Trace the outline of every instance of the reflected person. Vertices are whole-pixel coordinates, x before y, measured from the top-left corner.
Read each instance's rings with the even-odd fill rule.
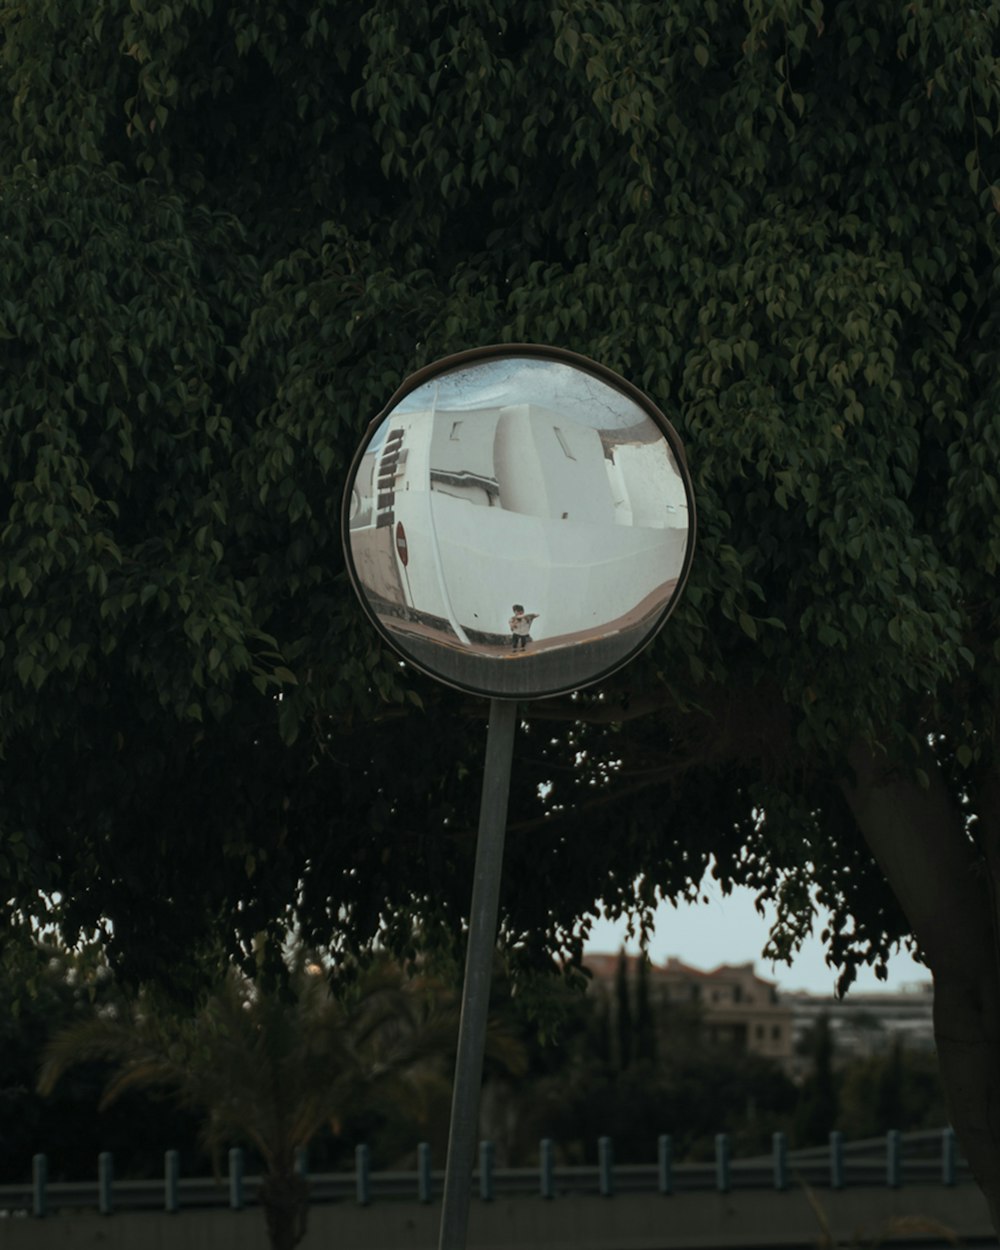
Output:
[[[512,637],[512,651],[525,650],[530,638],[530,630],[532,622],[538,617],[539,613],[525,613],[523,605],[515,604],[512,607],[513,614],[508,621]]]

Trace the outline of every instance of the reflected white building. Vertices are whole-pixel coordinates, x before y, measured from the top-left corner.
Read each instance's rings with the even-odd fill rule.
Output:
[[[351,506],[351,546],[358,576],[372,597],[403,618],[434,621],[462,644],[503,640],[514,602],[539,615],[532,628],[532,640],[550,645],[573,643],[580,634],[609,634],[665,606],[683,567],[690,530],[685,486],[660,429],[637,410],[638,423],[628,428],[598,429],[538,404],[516,404],[393,413],[383,442],[366,454],[356,477]]]

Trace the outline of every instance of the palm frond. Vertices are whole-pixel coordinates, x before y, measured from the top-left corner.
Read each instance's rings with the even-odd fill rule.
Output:
[[[421,1116],[446,1091],[456,1045],[458,1018],[455,996],[427,976],[407,978],[399,967],[383,960],[361,971],[344,994],[332,991],[326,979],[302,960],[290,967],[286,994],[275,993],[231,968],[195,1014],[180,1020],[147,995],[139,995],[126,1018],[94,1018],[54,1036],[45,1051],[38,1081],[41,1092],[50,1092],[63,1074],[74,1065],[93,1060],[109,1061],[114,1069],[100,1101],[105,1107],[131,1089],[159,1091],[202,1114],[202,1142],[213,1154],[234,1138],[254,1144],[272,1173],[289,1168],[296,1148],[308,1143],[324,1125],[341,1119],[364,1100],[368,1107],[390,1101]],[[487,1052],[513,1072],[524,1059],[517,1040],[491,1027]]]

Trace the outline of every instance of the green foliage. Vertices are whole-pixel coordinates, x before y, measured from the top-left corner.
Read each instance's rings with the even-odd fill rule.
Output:
[[[67,933],[109,922],[116,959],[134,975],[182,976],[192,954],[221,943],[248,959],[252,934],[296,912],[308,938],[412,947],[413,915],[444,941],[464,907],[480,754],[479,709],[403,669],[371,636],[345,582],[336,515],[345,471],[363,429],[411,369],[449,351],[489,342],[544,341],[593,355],[647,389],[684,438],[697,490],[700,547],[685,596],[662,636],[604,691],[534,711],[516,761],[504,933],[524,967],[580,947],[578,922],[602,895],[613,910],[692,893],[713,854],[717,873],[786,900],[790,923],[776,940],[792,948],[809,922],[808,879],[835,913],[831,952],[844,965],[881,957],[907,930],[844,809],[837,787],[845,744],[858,735],[882,742],[902,761],[931,731],[954,792],[974,803],[980,766],[993,754],[1000,656],[995,574],[1000,554],[1000,302],[996,297],[1000,200],[998,7],[804,0],[624,4],[314,0],[21,3],[0,3],[0,466],[0,753],[0,896],[27,914],[58,892]]]
[[[616,1161],[648,1164],[656,1158],[657,1137],[670,1133],[676,1160],[712,1158],[716,1133],[723,1131],[732,1134],[734,1149],[745,1155],[768,1152],[773,1131],[787,1130],[796,1101],[795,1086],[773,1061],[750,1055],[734,1047],[708,1043],[697,1014],[678,1004],[661,1005],[657,1013],[655,1037],[656,1059],[638,1056],[625,1068],[611,1058],[607,1045],[611,994],[598,992],[574,996],[558,1038],[534,1053],[528,1078],[503,1094],[508,1123],[516,1122],[515,1136],[507,1144],[508,1158],[523,1165],[534,1157],[540,1137],[551,1137],[566,1162],[596,1164],[598,1138],[606,1134],[613,1139]]]
[[[0,1033],[0,1173],[3,1183],[23,1183],[29,1179],[32,1156],[44,1152],[52,1180],[85,1181],[94,1178],[99,1151],[113,1152],[117,1175],[125,1179],[162,1177],[164,1148],[178,1149],[185,1174],[204,1172],[209,1163],[197,1145],[197,1125],[192,1116],[176,1109],[161,1107],[155,1113],[140,1095],[129,1095],[104,1115],[94,1115],[100,1092],[110,1070],[98,1062],[75,1067],[52,1096],[44,1099],[36,1092],[38,1062],[45,1043],[56,1033],[100,1013],[105,1015],[122,1010],[124,1000],[98,945],[90,943],[77,952],[69,952],[53,939],[37,940],[24,931],[5,944],[0,986],[6,1007]]]
[[[833,1069],[834,1047],[828,1016],[824,1015],[819,1018],[806,1042],[806,1051],[811,1061],[811,1066],[801,1089],[794,1121],[794,1145],[801,1147],[828,1143],[830,1132],[838,1125],[838,1081]],[[890,1124],[883,1123],[881,1131],[897,1126],[894,1122]]]
[[[50,1037],[43,1052],[38,1082],[41,1093],[51,1093],[68,1070],[97,1059],[114,1065],[99,1104],[105,1109],[131,1090],[154,1090],[201,1117],[203,1143],[216,1156],[234,1141],[250,1144],[264,1164],[261,1196],[274,1250],[290,1250],[304,1236],[308,1185],[295,1172],[296,1155],[325,1127],[383,1103],[397,1109],[424,1105],[446,1082],[457,1024],[449,997],[427,978],[408,980],[386,960],[362,970],[359,976],[337,992],[331,990],[328,970],[299,950],[288,968],[277,961],[278,980],[262,973],[253,981],[232,968],[193,1015],[181,1015],[150,990],[114,1010],[92,1014]]]
[[[656,1029],[650,999],[649,974],[649,957],[643,957],[638,964],[635,990],[636,1008],[636,1023],[635,1052],[636,1058],[639,1063],[655,1064],[658,1053]]]
[[[291,1170],[296,1150],[306,1145],[322,1126],[346,1115],[354,1107],[391,1086],[390,1098],[401,1101],[434,1078],[454,1039],[455,1019],[444,994],[426,979],[409,981],[385,961],[366,969],[354,983],[332,993],[326,968],[299,955],[284,985],[270,985],[264,976],[253,981],[232,969],[193,1016],[183,1016],[148,990],[115,1012],[98,1013],[54,1035],[45,1048],[39,1078],[40,1092],[50,1094],[66,1070],[95,1058],[117,1065],[100,1098],[102,1107],[110,1106],[130,1089],[155,1089],[203,1115],[205,1146],[216,1151],[236,1139],[253,1145],[270,1171]]]
[[[630,1066],[635,1053],[635,1033],[633,1023],[628,971],[628,958],[623,947],[619,955],[615,978],[615,1010],[614,1014],[617,1039],[617,1059],[619,1069],[623,1071]]]
[[[936,1128],[948,1120],[943,1097],[936,1056],[933,1052],[905,1050],[897,1041],[883,1053],[851,1063],[842,1073],[838,1125],[849,1139],[878,1136],[892,1126],[903,1130]]]
[[[803,1040],[800,1052],[808,1056],[811,1065],[800,1088],[793,1122],[794,1144],[800,1147],[826,1145],[831,1129],[839,1129],[849,1141],[882,1136],[890,1129],[905,1131],[937,1128],[948,1121],[936,1053],[930,1050],[906,1048],[899,1036],[869,1055],[849,1057],[837,1054],[827,1016],[823,1016]]]

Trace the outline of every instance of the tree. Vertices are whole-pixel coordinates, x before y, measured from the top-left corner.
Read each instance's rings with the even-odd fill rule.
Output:
[[[797,1146],[823,1145],[828,1141],[829,1133],[838,1125],[839,1081],[833,1072],[833,1039],[828,1018],[825,1014],[820,1016],[804,1041],[806,1053],[811,1057],[811,1067],[801,1088],[794,1124],[795,1140]],[[881,1131],[897,1126],[893,1123],[883,1123]]]
[[[650,964],[648,954],[644,952],[637,964],[636,983],[636,997],[635,1056],[638,1062],[653,1065],[657,1059],[657,1044],[656,1027],[650,1000],[649,970]]]
[[[617,1043],[617,1065],[620,1072],[627,1070],[635,1057],[635,1044],[636,1040],[633,1022],[629,984],[629,960],[624,948],[620,950],[616,968],[614,987],[615,993],[615,1024]]]
[[[634,1063],[626,1069],[602,1061],[596,1040],[611,997],[606,993],[584,995],[552,1050],[532,1065],[531,1075],[518,1091],[530,1115],[522,1137],[524,1151],[542,1136],[552,1137],[569,1162],[596,1162],[598,1137],[609,1134],[614,1142],[616,1159],[634,1164],[654,1160],[658,1136],[670,1133],[676,1159],[711,1159],[717,1133],[730,1133],[738,1153],[752,1155],[768,1151],[775,1130],[788,1131],[796,1095],[794,1084],[776,1063],[732,1045],[708,1042],[697,1015],[685,1005],[665,1004],[658,1017],[658,1059]]]
[[[887,1051],[855,1060],[844,1067],[840,1088],[839,1126],[849,1138],[873,1137],[884,1133],[889,1128],[897,1128],[903,1131],[938,1128],[946,1119],[936,1059],[932,1051],[905,1049],[897,1037]]]
[[[349,0],[39,3],[0,8],[2,190],[0,720],[3,893],[13,913],[45,914],[56,893],[66,934],[105,925],[123,970],[178,978],[179,954],[223,940],[246,958],[252,934],[295,913],[308,938],[412,948],[414,928],[447,942],[466,906],[483,708],[405,670],[372,639],[344,581],[334,505],[361,430],[407,372],[449,351],[488,342],[549,341],[592,355],[644,387],[672,418],[687,447],[698,501],[698,554],[684,598],[657,642],[601,691],[531,707],[515,766],[503,925],[505,943],[525,965],[578,951],[597,895],[619,911],[693,893],[711,858],[721,882],[745,881],[783,908],[773,951],[788,952],[812,923],[810,883],[833,917],[826,939],[846,988],[859,961],[883,966],[896,941],[914,941],[934,976],[937,1041],[951,1118],[1000,1224],[1000,1140],[985,1111],[1000,1095],[998,644],[1000,304],[996,301],[1000,106],[996,0],[954,7],[806,0],[551,5],[508,0],[362,5]]]
[[[296,1171],[296,1155],[320,1130],[380,1098],[399,1104],[426,1101],[431,1091],[447,1082],[444,1060],[454,1045],[456,1018],[439,989],[426,979],[406,980],[387,962],[372,967],[338,995],[331,992],[323,966],[299,958],[285,990],[260,978],[255,983],[233,969],[194,1017],[178,1018],[148,993],[139,996],[122,1015],[97,1014],[71,1025],[47,1042],[39,1077],[39,1090],[49,1094],[67,1070],[92,1060],[112,1061],[116,1068],[103,1093],[101,1107],[109,1106],[129,1089],[159,1090],[202,1116],[204,1145],[215,1153],[236,1139],[253,1145],[266,1169],[259,1193],[274,1250],[292,1250],[306,1232],[308,1184]]]
[[[107,1114],[95,1117],[94,1109],[109,1070],[99,1063],[79,1065],[51,1097],[43,1098],[35,1091],[39,1056],[48,1040],[57,1032],[94,1015],[122,1009],[124,998],[98,946],[90,944],[77,952],[67,951],[53,936],[28,933],[6,944],[0,964],[0,995],[7,1006],[0,1029],[0,1126],[0,1177],[3,1183],[23,1183],[30,1174],[32,1156],[45,1153],[52,1180],[79,1181],[93,1179],[100,1151],[113,1151],[117,1175],[130,1179],[162,1176],[164,1143],[178,1149],[184,1170],[204,1170],[207,1163],[197,1145],[197,1126],[189,1112],[160,1108],[154,1117],[138,1095],[127,1096]]]

